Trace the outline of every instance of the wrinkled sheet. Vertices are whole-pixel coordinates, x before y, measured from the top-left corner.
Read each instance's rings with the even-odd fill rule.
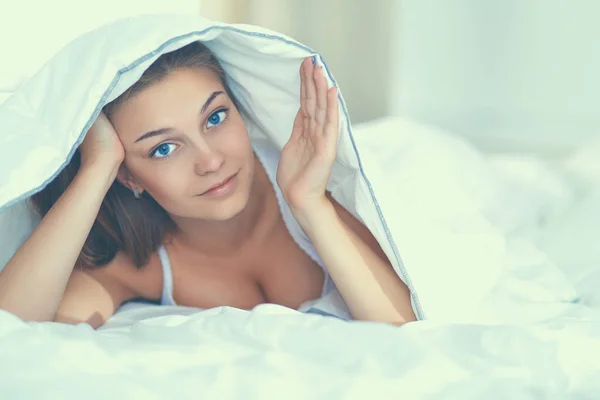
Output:
[[[577,155],[565,161],[544,161],[532,156],[496,155],[487,158],[506,191],[507,214],[502,216],[502,228],[509,241],[525,238],[535,243],[559,266],[578,291],[579,301],[549,313],[552,317],[508,325],[455,324],[420,321],[399,328],[376,323],[346,322],[335,318],[304,314],[275,305],[262,305],[251,311],[222,308],[203,311],[189,308],[128,304],[100,330],[94,332],[88,325],[70,326],[53,323],[25,323],[6,313],[0,311],[0,394],[2,398],[104,399],[109,397],[154,399],[175,398],[262,399],[278,398],[295,399],[387,399],[410,398],[455,399],[477,398],[502,399],[531,399],[600,398],[600,301],[596,288],[600,287],[600,252],[595,248],[593,238],[600,238],[600,185],[584,173],[595,168]],[[546,304],[530,305],[543,311]]]
[[[125,311],[103,330],[95,332],[85,325],[71,327],[48,323],[25,324],[4,313],[0,316],[2,330],[0,346],[1,371],[0,392],[3,398],[49,398],[74,399],[135,398],[154,399],[175,398],[264,399],[269,398],[314,399],[338,399],[457,398],[539,399],[592,398],[600,393],[599,369],[600,345],[600,313],[577,304],[559,318],[527,326],[499,326],[440,324],[424,321],[398,328],[372,323],[348,323],[332,318],[301,314],[274,306],[262,306],[252,312],[225,308],[198,312],[154,307]],[[130,318],[143,320],[129,325]]]

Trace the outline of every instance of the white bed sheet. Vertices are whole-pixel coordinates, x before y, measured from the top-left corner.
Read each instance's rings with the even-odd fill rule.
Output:
[[[300,314],[273,306],[263,306],[251,313],[226,308],[195,313],[188,309],[138,308],[123,312],[105,329],[94,334],[87,326],[71,327],[49,324],[24,324],[5,314],[1,314],[2,338],[0,347],[2,372],[0,391],[4,398],[50,398],[73,399],[137,398],[152,399],[177,398],[259,399],[274,398],[309,399],[488,398],[548,399],[591,398],[600,392],[597,360],[600,355],[600,315],[595,311],[576,305],[558,319],[529,326],[509,326],[497,327],[419,322],[399,329],[378,324],[348,323],[331,318]],[[128,326],[129,318],[141,321]]]
[[[532,239],[557,263],[579,291],[580,301],[551,312],[553,318],[520,324],[493,326],[466,324],[445,324],[423,321],[396,328],[381,324],[346,322],[334,318],[302,314],[276,305],[263,305],[250,312],[227,308],[202,311],[181,307],[163,307],[135,304],[127,305],[98,332],[83,324],[75,327],[51,323],[25,323],[6,313],[0,311],[0,393],[3,398],[55,398],[68,399],[141,398],[148,399],[179,398],[257,399],[276,398],[303,399],[494,398],[538,399],[599,398],[600,393],[600,302],[596,288],[600,287],[600,250],[593,245],[600,234],[600,188],[586,173],[597,167],[592,158],[575,155],[564,162],[548,162],[535,157],[511,154],[487,156],[506,199],[506,212],[497,218],[509,242],[518,243],[522,237]],[[530,304],[533,314],[541,315],[548,304]],[[524,250],[522,262],[537,262],[528,259]]]

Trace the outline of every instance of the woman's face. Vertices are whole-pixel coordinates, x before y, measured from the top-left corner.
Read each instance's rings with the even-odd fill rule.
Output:
[[[217,220],[230,219],[243,210],[247,203],[254,175],[254,155],[244,122],[215,73],[207,69],[176,69],[165,78],[143,90],[124,102],[110,117],[125,149],[125,165],[129,173],[128,186],[146,190],[172,217]],[[127,178],[120,174],[119,179],[124,184]]]

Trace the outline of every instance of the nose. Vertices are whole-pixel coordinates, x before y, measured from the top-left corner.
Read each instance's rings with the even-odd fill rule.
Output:
[[[199,175],[206,175],[215,172],[219,170],[223,164],[225,160],[224,156],[218,151],[212,148],[205,143],[204,145],[199,147],[197,151],[195,163],[195,172]]]

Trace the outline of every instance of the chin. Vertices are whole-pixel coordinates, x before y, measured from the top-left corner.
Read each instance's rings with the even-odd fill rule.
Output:
[[[225,221],[233,219],[237,216],[243,211],[245,207],[245,203],[242,205],[241,204],[231,204],[226,204],[218,205],[210,210],[210,213],[205,212],[202,218],[204,219],[216,221]],[[209,211],[208,209],[205,211]]]
[[[202,215],[197,217],[206,220],[221,221],[225,221],[233,219],[241,213],[245,208],[248,202],[248,194],[241,191],[236,193],[232,196],[226,199],[213,201],[208,202],[199,207],[202,211]]]

